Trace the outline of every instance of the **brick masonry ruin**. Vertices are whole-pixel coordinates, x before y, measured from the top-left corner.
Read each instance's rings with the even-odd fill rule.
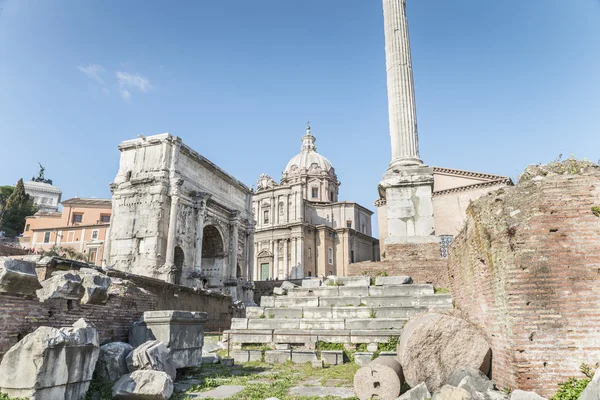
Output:
[[[579,374],[580,363],[595,364],[600,358],[600,292],[598,281],[600,274],[600,218],[595,207],[600,206],[600,169],[591,166],[585,173],[541,176],[534,173],[515,187],[498,190],[470,205],[466,225],[455,240],[451,250],[448,269],[455,304],[470,321],[484,329],[493,350],[492,376],[500,386],[534,391],[549,398],[558,389],[557,384]],[[581,164],[571,159],[566,168],[576,173]]]
[[[155,279],[137,276],[117,271],[111,271],[107,274],[115,281],[121,279],[129,283],[111,285],[107,304],[80,304],[77,300],[57,299],[50,299],[42,303],[36,298],[29,298],[8,293],[0,293],[0,358],[12,346],[25,336],[41,326],[48,326],[58,328],[71,325],[80,318],[85,318],[97,327],[101,344],[116,341],[126,341],[133,323],[139,319],[145,311],[161,310],[208,311],[208,320],[205,325],[206,331],[221,331],[229,328],[232,317],[241,316],[240,311],[232,308],[231,298],[226,295],[201,291],[171,284]]]
[[[366,262],[350,264],[349,269],[349,276],[355,276],[362,275],[375,276],[381,274],[385,274],[389,276],[406,275],[412,277],[415,282],[432,284],[437,288],[448,288],[448,278],[446,270],[446,259],[441,257],[441,252],[440,243],[430,243],[414,244],[408,243],[406,244],[392,244],[386,246],[386,255],[384,260],[380,262]]]

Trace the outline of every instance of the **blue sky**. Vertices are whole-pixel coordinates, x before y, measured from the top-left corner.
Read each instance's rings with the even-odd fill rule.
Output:
[[[36,175],[38,160],[47,167],[47,174],[63,191],[63,197],[110,197],[109,185],[118,169],[118,143],[137,136],[168,132],[183,138],[184,142],[251,186],[263,171],[278,179],[288,160],[299,151],[306,121],[310,119],[320,152],[331,160],[342,183],[340,197],[373,208],[378,183],[390,160],[382,11],[381,0],[286,0],[116,1],[0,0],[0,185]],[[421,156],[430,165],[516,176],[527,164],[551,161],[561,153],[597,161],[600,157],[600,2],[596,0],[407,0],[416,86]]]

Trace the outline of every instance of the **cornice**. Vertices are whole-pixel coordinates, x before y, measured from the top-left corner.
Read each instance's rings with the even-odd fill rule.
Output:
[[[433,197],[438,197],[453,193],[464,192],[476,189],[500,185],[506,185],[511,186],[514,184],[510,178],[502,178],[504,179],[499,179],[491,181],[465,186],[449,189],[433,193]]]
[[[435,173],[455,175],[469,177],[484,179],[495,181],[502,179],[510,179],[506,177],[498,175],[481,173],[469,171],[438,167],[433,167],[433,172]]]

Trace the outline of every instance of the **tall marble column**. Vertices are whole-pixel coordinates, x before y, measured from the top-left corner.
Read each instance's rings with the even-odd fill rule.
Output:
[[[419,157],[416,107],[408,23],[406,15],[406,0],[383,0],[387,78],[388,104],[392,157],[390,168],[405,165],[418,165],[423,163]]]
[[[206,211],[207,202],[211,195],[207,193],[200,193],[196,195],[196,202],[195,204],[197,211],[196,236],[195,241],[194,268],[194,270],[199,273],[201,272],[202,252],[203,236],[204,222],[204,218]]]
[[[388,230],[385,244],[420,243],[438,241],[435,235],[432,195],[433,191],[433,168],[424,165],[419,156],[416,109],[409,34],[406,12],[406,0],[383,0],[389,117],[392,159],[379,187],[380,196],[386,199]]]

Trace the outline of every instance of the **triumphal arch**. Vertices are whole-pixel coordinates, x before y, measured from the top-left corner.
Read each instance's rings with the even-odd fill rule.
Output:
[[[240,300],[244,300],[243,288],[250,288],[253,274],[253,244],[254,224],[251,212],[252,190],[185,144],[179,138],[166,133],[122,142],[119,147],[121,153],[119,171],[111,186],[113,211],[109,236],[106,246],[106,266],[136,274],[160,279],[183,286],[222,290]]]

